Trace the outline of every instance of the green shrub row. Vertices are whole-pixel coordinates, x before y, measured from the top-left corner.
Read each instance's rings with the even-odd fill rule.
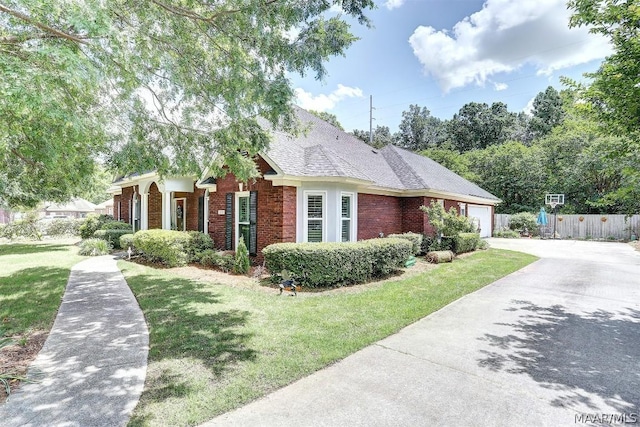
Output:
[[[519,232],[512,230],[506,229],[502,229],[504,230],[495,230],[493,234],[493,237],[504,238],[519,238],[521,237]]]
[[[201,257],[199,263],[204,266],[217,268],[225,272],[232,271],[234,268],[235,260],[233,252],[229,251],[216,251],[212,249],[208,249],[202,252]]]
[[[39,221],[39,227],[42,233],[42,234],[50,236],[65,236],[63,235],[78,236],[80,233],[80,226],[84,223],[84,219],[68,218],[60,218],[49,221]]]
[[[393,238],[401,238],[409,240],[412,244],[412,251],[413,255],[417,255],[421,253],[424,235],[411,232],[400,234],[390,234],[386,237]]]
[[[213,242],[209,235],[199,232],[194,231],[184,232],[180,231],[155,229],[140,231],[134,233],[131,242],[129,237],[125,237],[123,242],[127,248],[132,244],[136,251],[149,261],[163,264],[169,267],[181,266],[185,265],[189,262],[201,262],[202,254],[213,247]],[[121,235],[128,236],[128,233]]]
[[[97,238],[90,239],[86,239],[81,242],[80,246],[78,251],[79,255],[86,256],[95,256],[104,255],[108,254],[111,249],[110,243],[103,239]]]
[[[340,284],[349,284],[365,282],[373,278],[385,276],[403,267],[405,261],[411,256],[413,246],[411,242],[403,238],[385,238],[368,240],[357,242],[335,243],[280,243],[269,245],[263,250],[266,266],[272,274],[277,274],[284,270],[290,272],[292,278],[299,284],[310,287],[322,287]]]
[[[480,245],[480,241],[481,241],[479,233],[459,233],[454,239],[454,253],[458,254],[475,251]]]

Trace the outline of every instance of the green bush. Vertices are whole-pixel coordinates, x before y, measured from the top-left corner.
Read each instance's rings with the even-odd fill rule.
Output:
[[[451,236],[455,236],[460,233],[471,232],[473,231],[473,225],[469,218],[459,215],[456,209],[452,206],[447,213],[444,207],[435,201],[431,201],[430,207],[422,206],[420,208],[428,217],[429,222],[435,230],[436,235]]]
[[[478,248],[480,250],[485,250],[489,248],[490,247],[489,243],[485,240],[481,239]]]
[[[216,251],[212,249],[207,249],[202,252],[199,262],[203,265],[216,268],[226,272],[233,270],[235,262],[234,256],[232,252],[222,252]]]
[[[97,238],[92,238],[83,240],[80,244],[79,255],[88,256],[96,256],[109,254],[111,247],[109,243],[105,240]]]
[[[235,256],[234,269],[234,273],[239,274],[248,274],[250,267],[250,262],[248,250],[244,242],[244,239],[241,238],[238,243],[238,245]]]
[[[188,261],[188,257],[185,249],[189,243],[189,235],[185,232],[170,230],[165,230],[155,229],[139,231],[134,234],[133,243],[136,249],[147,259],[152,262],[156,262],[171,267],[186,265]]]
[[[530,234],[534,235],[537,234],[538,228],[536,215],[528,212],[521,212],[516,214],[511,215],[509,221],[509,228],[521,234]]]
[[[287,270],[295,281],[304,286],[315,287],[330,286],[340,284],[362,283],[388,274],[403,267],[404,263],[412,254],[412,243],[406,239],[400,238],[386,238],[384,239],[374,239],[357,242],[335,243],[281,243],[270,245],[262,251],[267,268],[274,274]]]
[[[481,239],[479,233],[459,233],[454,239],[454,253],[458,254],[475,251],[479,247]]]
[[[130,233],[126,233],[128,234],[121,235],[119,239],[119,242],[120,248],[125,249],[132,248],[132,250],[135,250],[135,247],[133,243],[134,234]]]
[[[104,230],[112,230],[110,229],[119,230],[127,230],[132,233],[132,225],[129,224],[125,222],[119,221],[107,221],[101,225],[99,229]]]
[[[110,215],[100,214],[102,215],[94,214],[88,214],[84,221],[79,229],[80,235],[83,239],[87,239],[92,237],[97,230],[101,229],[104,224],[108,222],[115,222],[114,217]]]
[[[402,238],[411,241],[412,245],[412,251],[413,255],[417,255],[421,253],[422,250],[423,236],[422,234],[418,234],[411,232],[400,234],[390,234],[386,237],[391,238]]]
[[[50,236],[62,236],[67,235],[76,236],[80,235],[80,227],[84,221],[83,219],[70,218],[64,219],[60,218],[49,221],[40,221],[40,228],[43,234]]]
[[[520,238],[520,235],[517,231],[505,229],[503,230],[498,230],[494,231],[493,236],[493,237],[504,238]]]
[[[195,231],[188,231],[187,233],[189,238],[188,243],[185,249],[188,258],[188,262],[200,262],[202,254],[205,250],[213,249],[213,241],[209,235],[201,232]]]
[[[99,238],[107,241],[113,248],[117,249],[121,249],[120,241],[120,237],[124,235],[131,234],[131,230],[117,229],[100,229],[95,232],[94,235],[95,238]]]
[[[42,239],[42,234],[35,219],[29,217],[24,219],[11,222],[1,229],[2,233],[0,237],[4,237],[10,240],[18,238],[22,238],[40,240]]]

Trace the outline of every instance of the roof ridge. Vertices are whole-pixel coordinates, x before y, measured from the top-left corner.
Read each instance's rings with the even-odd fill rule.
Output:
[[[427,184],[416,172],[402,157],[396,150],[397,147],[392,144],[389,144],[380,151],[387,162],[390,166],[393,172],[407,189],[410,189],[416,181],[425,188],[429,188]],[[401,165],[404,168],[405,174],[399,172],[394,165],[394,163],[401,163]],[[415,181],[412,182],[411,179],[407,179],[407,174],[408,172]]]

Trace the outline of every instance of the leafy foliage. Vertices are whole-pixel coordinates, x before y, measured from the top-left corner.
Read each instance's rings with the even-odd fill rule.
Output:
[[[436,147],[441,145],[447,140],[448,132],[444,122],[442,122],[439,118],[431,116],[430,112],[427,108],[412,104],[409,106],[409,110],[402,113],[402,120],[399,126],[399,131],[396,138],[398,145],[411,150],[417,151],[426,149],[430,147]]]
[[[400,238],[408,240],[412,243],[412,253],[415,255],[419,254],[421,251],[424,235],[411,232],[400,234],[390,234],[386,237],[391,238]]]
[[[235,262],[235,258],[232,252],[216,251],[212,249],[206,249],[201,253],[200,262],[203,266],[212,267],[219,269],[226,272],[233,270]]]
[[[454,207],[451,207],[448,213],[443,206],[432,200],[429,206],[421,206],[420,208],[427,216],[429,222],[433,228],[437,236],[447,236],[452,237],[457,235],[460,233],[473,232],[473,226],[468,218],[459,215]]]
[[[189,235],[185,232],[170,230],[165,230],[156,229],[139,231],[134,234],[133,243],[137,251],[141,253],[143,257],[152,262],[160,263],[170,267],[182,266],[187,264],[188,258],[185,248],[189,242]]]
[[[83,223],[79,228],[80,235],[83,239],[87,239],[92,237],[97,230],[102,228],[106,223],[113,222],[115,221],[114,217],[110,215],[100,214],[102,215],[94,214],[88,214]]]
[[[5,225],[0,231],[2,233],[0,236],[12,240],[18,238],[22,238],[40,240],[42,239],[42,233],[39,228],[37,220],[37,213],[34,211],[28,211],[21,220],[17,220]]]
[[[455,242],[453,250],[454,253],[457,254],[465,253],[475,251],[479,246],[481,241],[479,233],[460,233],[455,236]]]
[[[322,287],[365,282],[375,277],[383,276],[401,268],[412,253],[412,243],[406,239],[392,238],[366,240],[358,242],[332,243],[280,243],[267,246],[263,251],[267,268],[273,274],[277,274],[284,270],[290,272],[296,283],[310,287]]]
[[[119,249],[123,248],[120,244],[120,239],[122,236],[131,234],[131,229],[130,228],[126,229],[102,229],[98,230],[94,233],[94,237],[100,239],[107,241],[111,247],[115,249]]]
[[[244,242],[244,239],[240,239],[237,247],[235,256],[234,265],[233,269],[235,274],[248,274],[250,267],[250,262],[248,250]]]
[[[49,221],[45,221],[41,220],[39,226],[42,233],[49,236],[61,236],[65,235],[78,236],[80,235],[80,227],[84,221],[83,219],[69,218],[60,218]]]
[[[81,242],[79,247],[78,254],[84,256],[94,256],[107,255],[111,249],[110,243],[106,240],[99,238],[93,238],[89,239],[86,239]]]
[[[187,231],[188,238],[189,238],[187,246],[185,248],[189,262],[200,262],[203,252],[209,250],[213,249],[214,244],[212,238],[207,234],[197,231]]]
[[[344,130],[343,126],[340,123],[336,115],[330,113],[312,110],[308,111],[323,120],[331,124],[337,128],[341,130]]]
[[[529,212],[521,212],[510,216],[509,227],[512,230],[516,231],[521,234],[524,233],[535,234],[538,228],[537,219],[536,215]]]
[[[227,0],[212,2],[175,1],[123,2],[112,0],[67,0],[63,1],[7,0],[0,8],[0,20],[2,24],[0,60],[0,200],[12,205],[33,205],[40,199],[59,201],[81,192],[86,177],[93,175],[96,156],[106,156],[110,166],[122,172],[158,170],[160,174],[197,174],[206,166],[219,173],[223,162],[242,180],[258,173],[250,158],[268,145],[269,137],[263,125],[271,125],[294,131],[293,92],[287,73],[305,74],[312,71],[319,80],[327,74],[323,63],[334,55],[343,55],[355,39],[343,15],[327,17],[325,12],[338,5],[345,16],[369,26],[366,10],[375,7],[372,0],[327,1],[267,0]],[[212,164],[213,153],[220,155]]]

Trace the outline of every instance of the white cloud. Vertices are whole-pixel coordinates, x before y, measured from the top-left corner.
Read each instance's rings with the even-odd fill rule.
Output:
[[[444,92],[471,84],[484,85],[490,76],[503,72],[510,72],[526,64],[532,64],[539,74],[550,74],[555,71],[604,57],[612,52],[610,46],[603,37],[589,33],[586,27],[568,29],[569,12],[566,7],[566,0],[486,0],[482,9],[458,22],[451,31],[434,29],[428,26],[418,26],[409,39],[414,54],[423,65],[425,73],[434,77]]]
[[[404,4],[405,0],[387,0],[384,4],[384,6],[386,6],[388,10],[393,10],[393,9],[401,7]]]
[[[310,93],[300,88],[295,88],[295,94],[297,99],[297,103],[302,109],[313,110],[322,112],[334,108],[337,103],[347,98],[358,98],[363,97],[362,89],[345,86],[341,84],[338,84],[338,88],[329,94],[322,94],[315,96]]]
[[[497,91],[502,91],[508,89],[508,85],[505,83],[498,83],[494,82],[494,89]]]

